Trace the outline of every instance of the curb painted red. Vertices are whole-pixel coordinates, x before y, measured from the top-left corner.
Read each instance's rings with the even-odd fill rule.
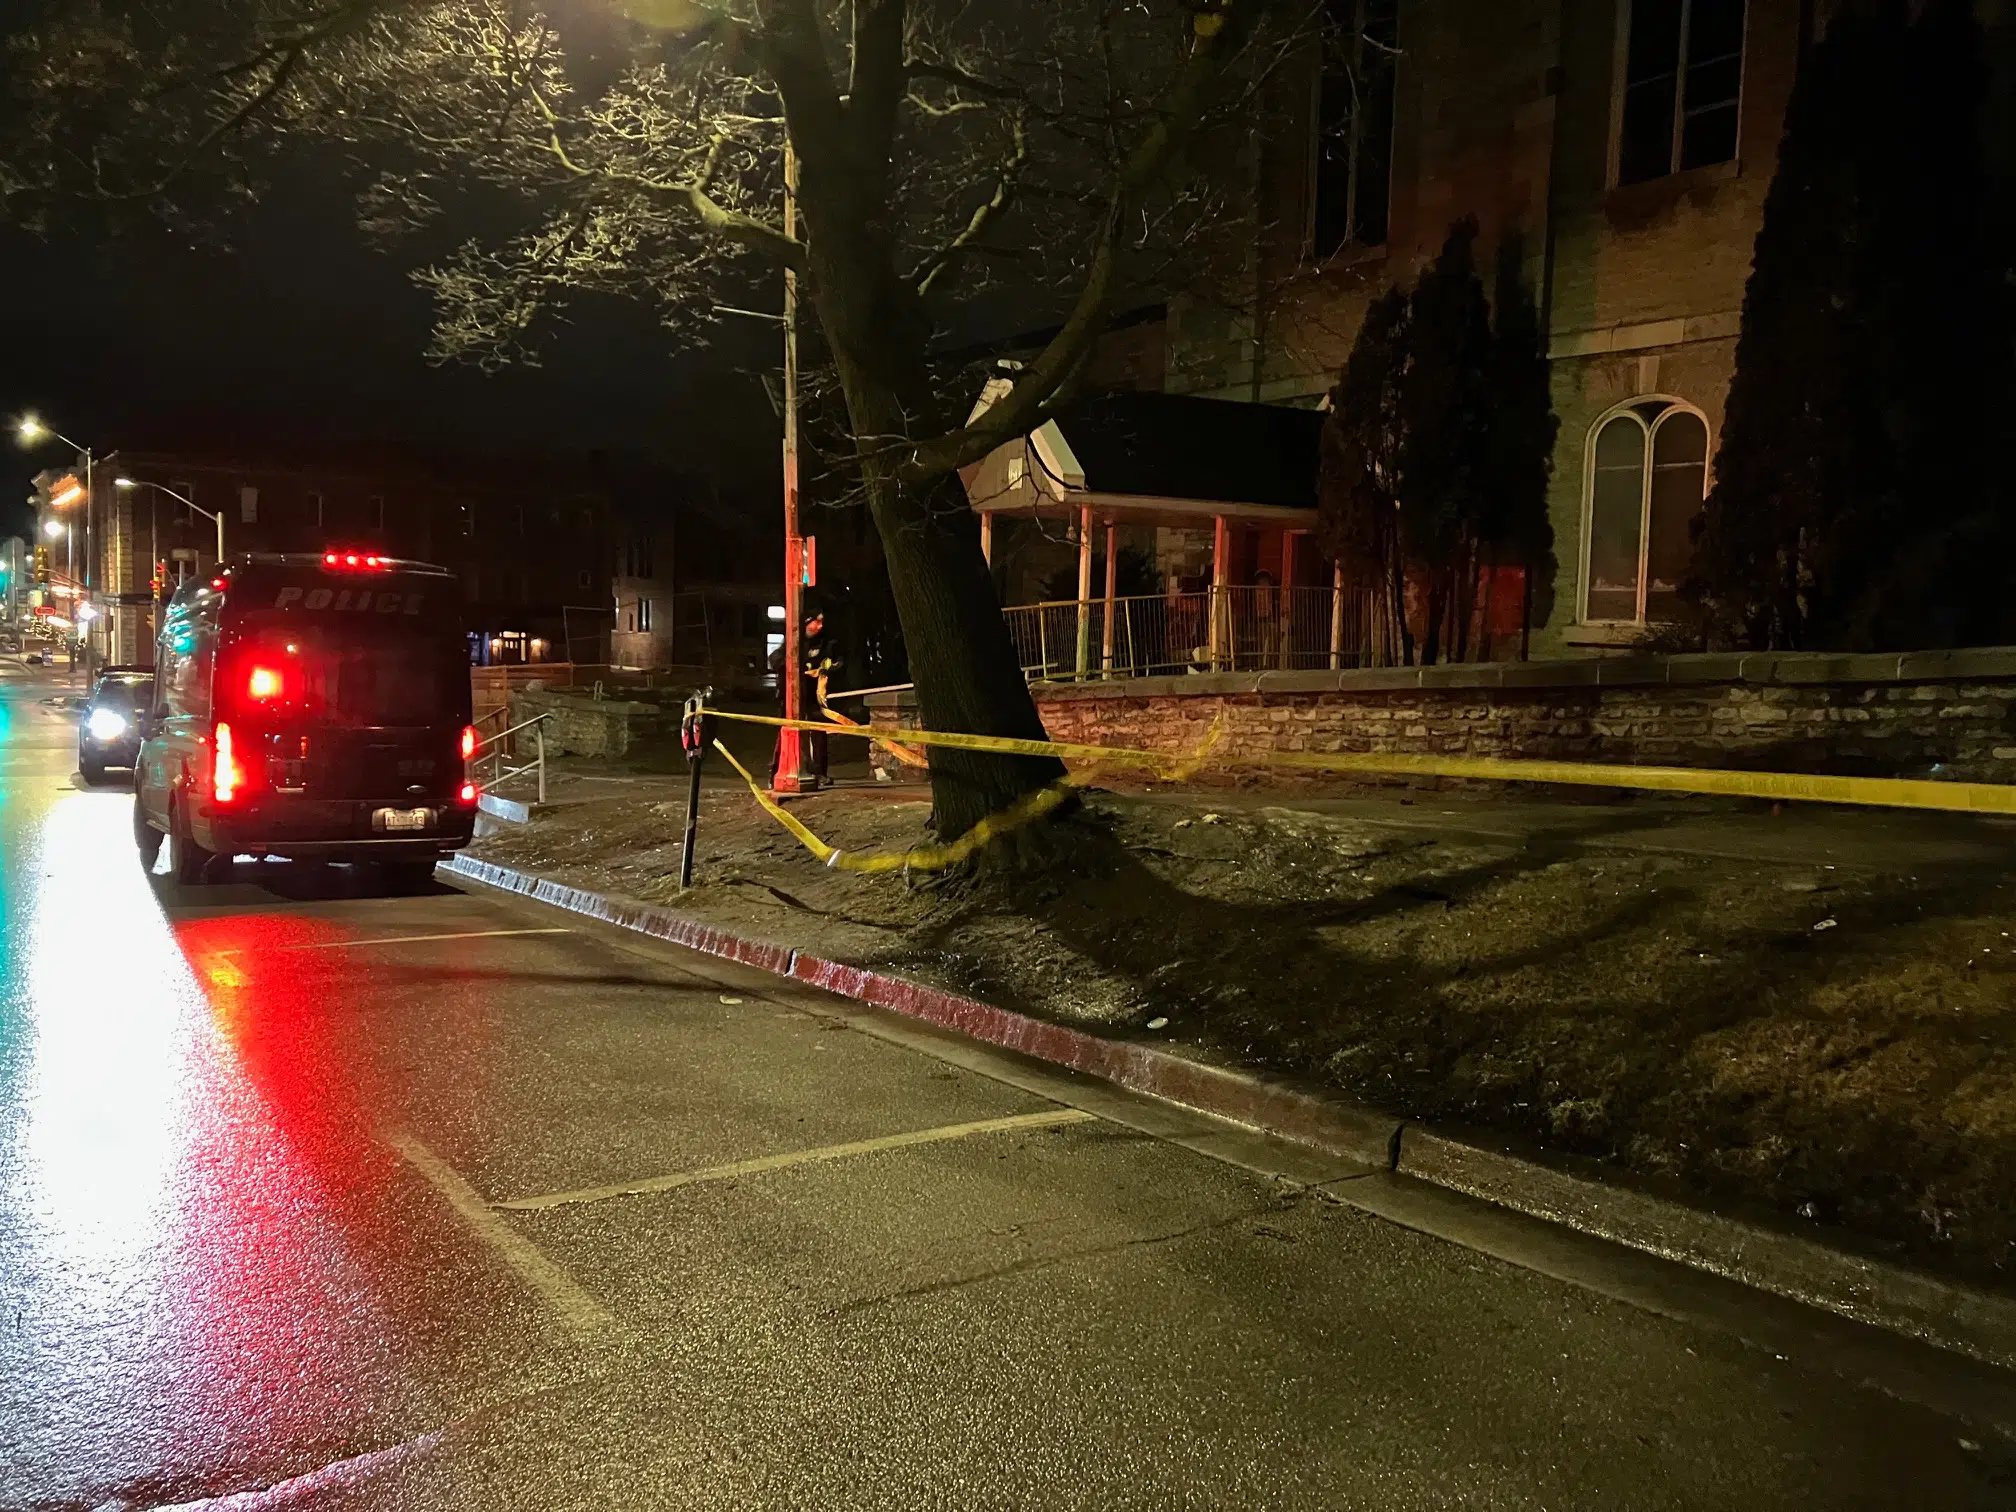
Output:
[[[1247,1127],[1469,1196],[2004,1367],[2016,1369],[2016,1299],[1956,1285],[1935,1277],[1567,1172],[1240,1072],[1208,1065],[1159,1046],[1103,1037],[909,980],[742,937],[653,905],[591,892],[459,854],[443,864],[450,874],[835,993]]]

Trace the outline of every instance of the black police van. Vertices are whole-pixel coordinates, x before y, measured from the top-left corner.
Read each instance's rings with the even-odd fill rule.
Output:
[[[216,576],[183,584],[162,615],[153,700],[144,717],[136,774],[135,835],[142,862],[152,871],[165,837],[176,881],[200,883],[235,855],[374,862],[394,884],[416,884],[430,874],[437,859],[470,841],[478,795],[467,768],[475,749],[468,656],[457,580],[444,568],[352,550],[316,554],[254,554],[234,558]]]

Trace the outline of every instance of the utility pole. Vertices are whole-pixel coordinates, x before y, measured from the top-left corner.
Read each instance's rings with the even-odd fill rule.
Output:
[[[804,718],[802,691],[804,542],[799,529],[798,343],[798,290],[795,270],[787,267],[784,273],[783,324],[784,343],[782,469],[785,542],[785,609],[783,659],[781,673],[784,717],[792,721]],[[773,792],[795,793],[806,790],[802,756],[805,744],[802,731],[787,728],[779,732]],[[798,160],[787,133],[784,149],[783,231],[787,238],[797,237]]]

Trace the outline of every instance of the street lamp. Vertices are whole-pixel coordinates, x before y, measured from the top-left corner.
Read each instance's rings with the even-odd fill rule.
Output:
[[[47,538],[53,540],[62,536],[68,527],[62,520],[52,517],[45,522],[44,533]]]
[[[209,519],[214,523],[216,531],[216,555],[218,567],[222,568],[225,557],[224,519],[221,512],[212,512],[194,504],[192,500],[166,485],[146,480],[137,480],[122,476],[114,479],[115,487],[121,490],[132,490],[138,488],[151,488],[176,500],[195,513]]]
[[[94,455],[91,449],[81,445],[51,428],[38,417],[31,413],[21,417],[16,423],[16,434],[19,444],[28,449],[53,440],[69,447],[84,458],[85,472],[83,496],[86,507],[86,559],[85,586],[87,593],[94,579],[90,557],[93,499],[92,494]],[[59,507],[74,500],[58,500]]]

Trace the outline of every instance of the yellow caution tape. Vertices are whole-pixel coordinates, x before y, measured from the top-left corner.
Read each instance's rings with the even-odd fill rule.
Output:
[[[858,730],[862,728],[860,723],[832,708],[828,700],[828,685],[830,662],[823,662],[818,670],[816,680],[816,698],[822,713],[834,724]],[[893,740],[877,739],[875,743],[881,745],[903,764],[917,768],[928,768],[928,758],[923,754]]]
[[[1956,812],[2016,814],[2016,785],[1480,757],[1267,751],[1219,756],[1215,765],[1282,768],[1314,772],[1545,783],[1705,795]],[[1180,770],[1201,765],[1202,755],[1186,758],[1148,750],[866,725],[849,727],[710,709],[714,717],[785,728],[813,729],[883,741],[898,739],[912,745]]]
[[[830,868],[866,874],[902,871],[937,871],[960,865],[988,844],[1058,808],[1086,778],[1070,774],[1021,799],[1007,809],[983,819],[949,845],[894,852],[852,854],[826,843],[775,800],[718,739],[713,745],[746,781],[759,804],[801,842],[817,859]]]

